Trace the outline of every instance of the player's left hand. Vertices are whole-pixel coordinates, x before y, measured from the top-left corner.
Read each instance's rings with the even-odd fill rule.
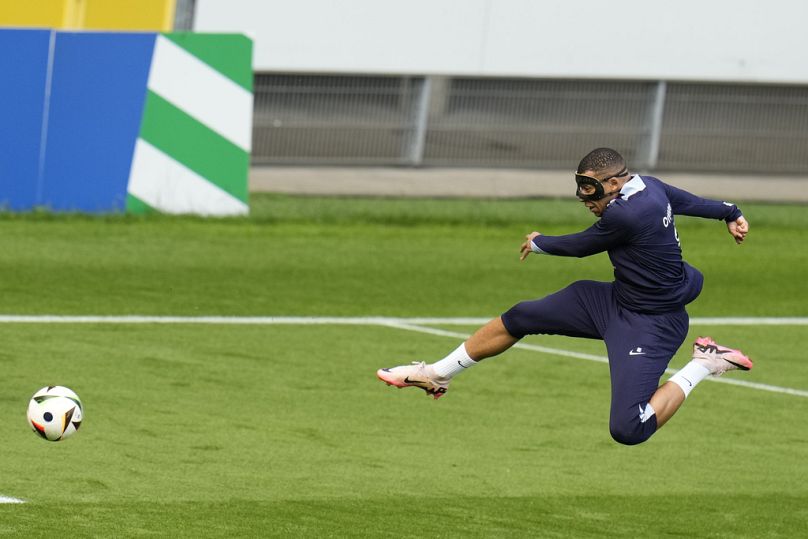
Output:
[[[520,261],[524,260],[532,251],[532,245],[533,239],[541,234],[535,231],[526,236],[526,241],[521,245],[520,252]]]
[[[742,216],[736,220],[727,223],[727,227],[729,232],[733,237],[737,244],[741,244],[744,240],[749,230],[749,222]]]

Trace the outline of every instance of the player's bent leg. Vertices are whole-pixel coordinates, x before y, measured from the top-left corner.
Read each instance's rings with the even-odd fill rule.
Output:
[[[637,402],[635,406],[621,407],[612,406],[611,410],[609,427],[612,438],[617,442],[624,445],[636,445],[649,439],[657,431],[657,418],[652,407],[646,401],[645,405]]]
[[[651,403],[657,389],[659,380],[667,365],[667,357],[646,357],[642,353],[631,357],[626,349],[626,358],[617,357],[617,353],[610,348],[609,353],[612,384],[612,396],[610,410],[609,430],[612,437],[616,442],[626,445],[636,445],[649,439],[657,430],[659,426],[656,410]],[[645,347],[638,347],[644,351]]]
[[[696,385],[709,375],[718,376],[729,370],[737,369],[744,370],[750,370],[753,366],[752,361],[740,351],[718,344],[709,337],[700,337],[694,342],[692,360],[676,373],[654,393],[649,403],[655,412],[657,420],[657,428],[663,426],[676,412]]]
[[[678,407],[674,399],[665,400],[673,406],[663,406],[661,398],[669,389],[659,388],[659,380],[664,373],[669,361],[686,337],[688,324],[686,311],[656,315],[642,314],[621,310],[619,316],[614,316],[604,339],[607,345],[612,386],[612,397],[610,413],[610,432],[615,441],[622,444],[633,445],[643,442],[650,438]],[[674,387],[673,397],[682,398]]]
[[[685,396],[679,387],[674,383],[668,381],[661,385],[650,399],[649,404],[655,413],[657,424],[657,429],[661,428],[678,410],[685,400]]]

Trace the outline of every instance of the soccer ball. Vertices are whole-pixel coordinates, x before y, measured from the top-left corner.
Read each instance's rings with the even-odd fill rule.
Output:
[[[66,387],[58,386],[47,386],[36,392],[30,400],[27,412],[27,417],[29,424],[36,433],[48,441],[60,441],[74,434],[80,426],[83,418],[83,408],[80,400],[76,393]]]

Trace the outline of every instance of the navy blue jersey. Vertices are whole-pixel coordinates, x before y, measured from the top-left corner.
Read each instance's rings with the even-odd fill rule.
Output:
[[[618,302],[626,308],[640,313],[661,313],[675,311],[694,300],[702,290],[703,278],[700,272],[683,261],[680,244],[674,221],[674,215],[686,215],[733,221],[741,216],[740,210],[733,204],[701,198],[665,183],[654,177],[634,175],[623,187],[618,197],[611,201],[595,224],[582,232],[560,236],[540,235],[533,240],[533,251],[553,255],[582,257],[607,251],[614,268],[614,290]]]

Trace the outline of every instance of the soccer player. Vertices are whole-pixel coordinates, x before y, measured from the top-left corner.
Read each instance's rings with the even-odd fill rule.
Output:
[[[652,177],[629,173],[624,158],[614,149],[598,148],[583,157],[575,174],[577,196],[598,219],[589,229],[573,234],[552,237],[532,231],[521,246],[521,261],[531,254],[583,257],[606,251],[614,267],[614,282],[579,281],[542,299],[521,302],[486,324],[446,357],[432,364],[419,363],[377,370],[378,379],[398,387],[418,387],[436,399],[446,393],[451,377],[476,365],[481,360],[503,353],[527,334],[553,334],[605,340],[609,359],[611,386],[610,433],[617,442],[629,445],[644,442],[672,417],[696,385],[708,375],[718,376],[731,369],[751,370],[753,363],[742,352],[718,344],[708,337],[700,337],[694,343],[692,360],[660,387],[659,381],[670,361],[688,334],[689,317],[684,307],[699,295],[703,282],[703,274],[683,261],[673,215],[686,215],[723,220],[736,243],[742,244],[750,228],[735,204],[701,198]]]

